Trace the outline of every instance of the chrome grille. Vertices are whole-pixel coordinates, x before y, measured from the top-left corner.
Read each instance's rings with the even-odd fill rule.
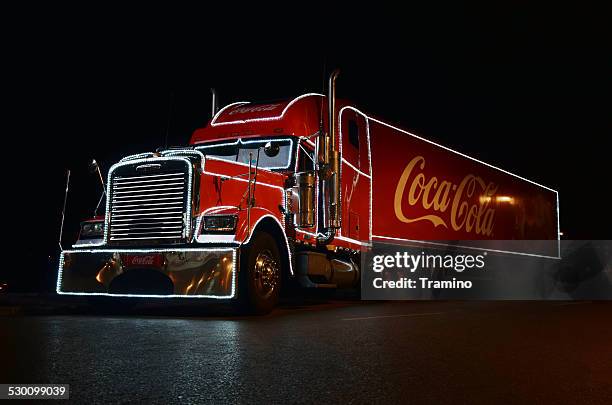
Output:
[[[113,176],[110,194],[110,224],[108,237],[110,242],[124,242],[143,240],[164,240],[167,244],[171,240],[181,240],[185,235],[185,214],[187,205],[187,177],[185,172],[179,171],[156,173],[139,175]]]

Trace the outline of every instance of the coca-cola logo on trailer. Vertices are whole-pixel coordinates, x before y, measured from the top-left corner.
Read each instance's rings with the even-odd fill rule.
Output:
[[[499,186],[492,182],[486,182],[481,178],[472,174],[468,174],[457,184],[435,176],[427,177],[425,173],[426,159],[422,156],[416,156],[406,166],[399,180],[395,191],[394,206],[395,214],[399,221],[406,223],[411,223],[419,221],[429,221],[436,227],[440,226],[458,231],[473,232],[478,235],[491,236],[493,231],[495,211],[492,201],[513,202],[512,197],[504,196],[495,196]],[[406,199],[410,206],[419,207],[431,213],[409,218],[402,207]]]

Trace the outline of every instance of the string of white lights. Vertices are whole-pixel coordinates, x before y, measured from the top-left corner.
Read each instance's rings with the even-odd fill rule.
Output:
[[[237,248],[164,248],[160,249],[90,249],[68,250],[63,251],[60,255],[58,275],[56,286],[56,293],[62,295],[89,296],[127,297],[142,298],[162,298],[166,299],[177,298],[212,299],[233,299],[236,295],[237,265]],[[98,253],[117,253],[121,254],[144,253],[163,253],[165,252],[232,252],[232,280],[231,291],[229,295],[212,295],[208,294],[198,295],[191,295],[173,294],[169,295],[149,294],[122,294],[110,293],[84,292],[62,291],[62,286],[65,258],[65,254]]]

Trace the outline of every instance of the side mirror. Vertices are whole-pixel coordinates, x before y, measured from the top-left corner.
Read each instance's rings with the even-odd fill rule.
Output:
[[[278,155],[280,150],[278,143],[268,142],[267,142],[264,148],[264,153],[269,157],[274,157]]]

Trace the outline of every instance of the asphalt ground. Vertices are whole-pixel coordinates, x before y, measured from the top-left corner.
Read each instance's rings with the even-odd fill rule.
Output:
[[[457,302],[453,301],[403,302],[362,302],[353,297],[319,296],[287,301],[267,316],[236,316],[226,308],[192,305],[170,306],[148,302],[131,309],[117,308],[94,311],[81,303],[46,308],[33,306],[0,316],[0,383],[62,383],[71,385],[71,401],[82,403],[119,403],[136,402],[159,403],[534,403],[610,403],[612,396],[612,302],[566,301],[536,302]]]

